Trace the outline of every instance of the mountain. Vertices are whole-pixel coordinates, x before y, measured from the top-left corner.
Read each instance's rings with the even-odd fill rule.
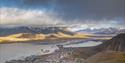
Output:
[[[94,55],[90,57],[86,60],[86,63],[125,63],[125,33],[121,33],[123,34],[119,34],[111,39],[103,43],[102,45],[98,46],[98,47],[102,49],[102,51],[97,53]]]
[[[111,28],[105,28],[97,29],[93,30],[95,31],[94,34],[114,34],[118,33],[119,29],[110,27]]]
[[[51,40],[55,39],[53,40],[58,39],[75,39],[73,38],[78,39],[88,38],[89,35],[85,34],[78,33],[74,32],[72,32],[69,30],[68,30],[64,27],[26,27],[22,26],[24,27],[20,26],[22,27],[18,27],[6,28],[2,28],[1,26],[0,31],[0,42],[3,43],[12,42],[16,42],[20,41],[18,42],[24,41],[22,42],[36,40],[38,41],[41,40],[39,41],[44,40],[50,40],[53,39]]]
[[[119,34],[111,39],[105,42],[101,45],[100,46],[102,49],[114,51],[125,51],[125,33],[121,33],[123,34]]]
[[[8,43],[17,42],[21,42],[32,41],[36,41],[34,40],[38,41],[43,40],[47,37],[43,34],[38,34],[24,33],[20,33],[16,34],[13,34],[8,36],[2,37],[0,37],[0,43]]]
[[[40,33],[47,34],[53,33],[62,32],[68,34],[74,34],[72,32],[65,30],[65,27],[31,27],[25,26],[21,26],[19,27],[5,28],[0,27],[0,36],[4,36],[13,34],[24,33],[29,33],[36,34]]]
[[[115,34],[124,33],[125,31],[125,29],[121,29],[109,27],[110,28],[103,28],[95,29],[97,28],[94,29],[88,28],[76,31],[77,32],[87,33],[98,34],[104,34],[102,35],[108,34],[106,35],[111,34]]]

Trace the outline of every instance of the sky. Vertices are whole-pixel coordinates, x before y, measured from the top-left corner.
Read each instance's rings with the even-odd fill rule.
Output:
[[[110,27],[125,28],[125,0],[0,0],[0,25],[79,25],[83,27]]]

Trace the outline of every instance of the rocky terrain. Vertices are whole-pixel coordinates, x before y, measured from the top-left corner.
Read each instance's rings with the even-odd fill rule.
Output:
[[[55,53],[45,55],[33,56],[28,57],[24,59],[16,60],[12,60],[5,62],[8,63],[125,63],[125,46],[124,48],[125,42],[124,44],[125,40],[125,34],[123,33],[124,34],[120,34],[116,36],[109,40],[108,40],[102,44],[98,46],[85,48],[74,48],[72,47],[66,48],[61,45],[58,45],[59,49],[54,52]]]
[[[111,51],[104,51],[106,52],[102,51],[104,52],[100,52],[91,57],[86,60],[86,63],[125,63],[125,52],[121,52]]]
[[[123,51],[124,53],[125,49],[125,34],[123,33],[124,34],[120,34],[112,38],[112,39],[105,42],[103,43],[105,44],[100,45],[100,48],[104,49],[103,48],[106,50],[117,51]]]
[[[97,47],[99,48],[103,51],[97,53],[94,55],[90,57],[85,61],[88,63],[125,63],[125,33],[121,33],[123,34],[120,34],[112,38],[112,39],[105,42],[99,46]]]

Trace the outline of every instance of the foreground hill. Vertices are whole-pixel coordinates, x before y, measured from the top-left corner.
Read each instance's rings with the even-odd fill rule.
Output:
[[[119,52],[111,51],[107,51],[105,52],[101,52],[91,57],[86,60],[86,63],[125,63],[125,52]]]
[[[121,33],[123,34],[120,34],[112,38],[112,39],[105,42],[101,45],[99,47],[105,50],[118,51],[125,51],[125,33]]]
[[[92,56],[85,61],[88,63],[125,63],[125,33],[121,34],[120,34],[114,37],[110,40],[107,41],[98,47],[102,49],[102,51],[98,53],[93,56]]]

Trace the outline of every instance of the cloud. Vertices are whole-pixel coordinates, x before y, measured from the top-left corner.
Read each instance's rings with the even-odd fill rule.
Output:
[[[41,10],[35,10],[37,9],[32,10],[17,8],[3,7],[1,8],[0,9],[0,25],[44,25],[42,26],[47,25],[51,26],[50,25],[56,26],[54,25],[59,25],[74,26],[82,26],[82,28],[105,28],[110,27],[125,28],[125,21],[124,21],[125,19],[117,17],[118,18],[110,19],[106,19],[106,18],[98,20],[93,19],[89,18],[91,19],[81,19],[77,18],[72,20],[66,20],[61,17],[63,16],[57,16],[56,13],[51,11],[52,12],[49,12],[43,9]]]
[[[110,19],[114,18],[119,17],[125,18],[125,0],[0,0],[1,6],[10,7],[14,7],[26,9],[46,9],[48,11],[53,11],[57,13],[59,17],[60,16],[64,18],[62,19],[68,20],[81,19],[85,18],[83,19],[92,19],[99,20],[105,18]]]
[[[56,9],[55,10],[62,14],[65,19],[73,19],[75,18],[84,19],[82,18],[87,19],[91,19],[89,18],[93,19],[98,20],[105,18],[110,19],[118,17],[122,17],[125,18],[125,6],[124,8],[125,4],[125,0],[58,0]]]
[[[63,21],[56,16],[53,12],[46,12],[44,9],[43,11],[39,10],[27,10],[15,8],[10,8],[2,7],[4,8],[0,8],[0,24],[3,24],[16,25],[14,24],[19,25],[51,25],[62,24],[65,22]]]

